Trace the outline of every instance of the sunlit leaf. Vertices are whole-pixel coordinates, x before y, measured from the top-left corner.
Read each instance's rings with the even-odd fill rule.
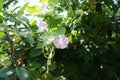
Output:
[[[4,0],[0,0],[0,11],[2,9]]]
[[[18,11],[17,16],[19,17],[23,15],[25,9],[28,5],[28,3],[27,3]]]
[[[50,5],[54,5],[58,3],[60,1],[58,0],[48,0]]]
[[[40,0],[40,3],[44,4],[49,2],[47,1],[49,0]]]
[[[25,10],[31,13],[35,14],[39,12],[40,10],[40,6],[31,6],[33,7],[27,6]]]
[[[5,65],[3,66],[7,66],[11,64],[10,59],[7,54],[1,54],[0,64]]]
[[[4,37],[5,35],[5,33],[0,31],[0,39]]]
[[[5,17],[4,17],[2,12],[0,12],[0,23],[4,22],[2,21],[5,20]]]

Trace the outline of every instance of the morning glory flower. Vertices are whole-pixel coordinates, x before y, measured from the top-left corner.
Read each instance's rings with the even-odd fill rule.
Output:
[[[44,21],[40,19],[39,20],[38,19],[36,24],[38,27],[37,32],[42,32],[48,29],[48,24]]]
[[[68,38],[64,35],[60,35],[56,38],[55,39],[53,42],[56,48],[61,49],[63,49],[67,47],[69,42]]]

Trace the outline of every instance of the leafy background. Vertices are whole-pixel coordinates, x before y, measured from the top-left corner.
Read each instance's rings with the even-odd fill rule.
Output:
[[[120,1],[118,0],[61,0],[40,0],[41,4],[48,3],[49,5],[49,11],[45,15],[39,14],[40,7],[39,5],[29,6],[29,3],[27,3],[22,6],[17,6],[13,9],[9,9],[9,5],[15,5],[19,2],[16,0],[0,0],[0,80],[120,80],[120,62],[119,64],[120,57]],[[68,37],[70,42],[68,47],[65,49],[58,49],[54,48],[55,56],[50,60],[49,71],[50,72],[46,73],[47,59],[45,58],[43,52],[43,48],[47,53],[51,48],[52,42],[51,38],[55,38],[58,34],[64,34]],[[49,27],[49,32],[46,32],[38,34],[36,31],[37,29],[36,22],[36,18],[42,18],[48,23]]]

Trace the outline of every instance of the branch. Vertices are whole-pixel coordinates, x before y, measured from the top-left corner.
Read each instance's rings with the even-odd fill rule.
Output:
[[[12,39],[11,39],[9,34],[6,32],[4,32],[6,35],[7,36],[10,48],[10,52],[11,58],[14,54],[14,50],[13,43]]]

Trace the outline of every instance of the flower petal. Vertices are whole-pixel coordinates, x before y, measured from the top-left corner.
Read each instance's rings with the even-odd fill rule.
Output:
[[[68,38],[67,37],[63,35],[59,35],[53,42],[56,48],[61,49],[63,49],[67,47],[69,42]]]
[[[39,20],[38,19],[36,24],[38,28],[37,32],[43,32],[43,31],[48,29],[47,26],[48,28],[48,24],[44,21],[40,19]]]

